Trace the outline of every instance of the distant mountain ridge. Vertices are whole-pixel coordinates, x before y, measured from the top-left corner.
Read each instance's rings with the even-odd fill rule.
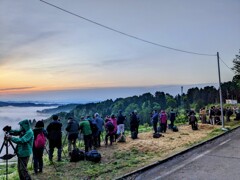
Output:
[[[25,102],[8,102],[0,101],[0,107],[10,106],[21,107],[40,107],[47,106],[45,107],[53,106],[57,106],[60,104],[49,104],[41,103]]]
[[[63,90],[41,91],[32,93],[20,94],[7,94],[1,97],[0,101],[10,102],[8,101],[19,102],[27,102],[27,100],[31,100],[28,102],[33,102],[46,103],[44,102],[57,103],[58,105],[69,104],[73,104],[77,103],[80,104],[84,104],[94,102],[99,102],[103,101],[107,99],[111,99],[124,98],[136,95],[138,96],[147,92],[154,93],[158,91],[164,92],[175,96],[182,93],[181,90],[183,90],[183,93],[187,93],[188,89],[195,87],[202,88],[206,86],[213,86],[218,88],[218,83],[204,83],[200,84],[178,84],[173,85],[169,84],[163,85],[143,86],[121,87],[104,87],[100,88],[70,89]]]
[[[69,104],[65,105],[62,105],[55,108],[44,109],[40,111],[36,111],[39,113],[54,114],[62,112],[69,112],[74,109],[77,105],[80,105],[78,104]]]

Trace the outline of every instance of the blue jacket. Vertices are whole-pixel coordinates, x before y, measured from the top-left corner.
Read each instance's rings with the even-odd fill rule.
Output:
[[[104,123],[103,119],[101,117],[97,117],[96,119],[96,123],[98,127],[98,130],[99,132],[103,132],[104,128],[103,130]]]
[[[158,121],[159,113],[157,112],[153,115],[152,119],[153,123],[157,123]]]

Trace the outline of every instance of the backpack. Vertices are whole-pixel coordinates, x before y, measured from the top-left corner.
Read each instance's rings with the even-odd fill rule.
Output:
[[[154,133],[153,136],[153,138],[159,138],[163,135],[159,133],[158,133]]]
[[[98,127],[96,121],[90,121],[92,120],[89,121],[92,132],[94,134],[98,132]]]
[[[126,138],[123,134],[121,135],[120,136],[117,140],[117,142],[126,142]]]
[[[85,153],[86,160],[94,162],[99,162],[101,159],[101,154],[96,150],[92,150],[90,151]]]
[[[70,162],[79,162],[77,161],[84,160],[85,159],[85,155],[84,151],[82,151],[77,148],[75,149],[73,149],[70,155]]]
[[[110,121],[108,121],[106,125],[107,128],[109,132],[112,132],[114,129],[115,128],[112,122]]]
[[[172,129],[173,132],[178,132],[178,130],[177,126],[173,126]]]
[[[167,121],[167,115],[164,113],[162,113],[161,116],[160,121],[161,119],[161,123],[166,123]]]
[[[44,148],[46,143],[46,139],[44,133],[42,132],[38,134],[34,142],[34,144],[36,148]]]

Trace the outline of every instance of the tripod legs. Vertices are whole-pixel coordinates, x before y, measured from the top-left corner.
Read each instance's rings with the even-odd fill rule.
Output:
[[[31,177],[28,172],[27,168],[27,164],[29,160],[29,157],[21,157],[17,156],[18,158],[18,171],[20,179],[21,180],[31,180]],[[5,139],[1,148],[0,153],[1,153],[4,146],[5,144],[6,148],[6,155],[4,155],[6,162],[6,179],[8,180],[8,159],[9,159],[16,155],[16,150],[11,141],[7,139]],[[9,154],[8,148],[9,146],[13,146],[12,147],[15,153],[14,155]]]
[[[53,161],[51,161],[56,171],[57,171],[57,169]],[[48,155],[49,155],[49,152],[45,146],[45,149]]]

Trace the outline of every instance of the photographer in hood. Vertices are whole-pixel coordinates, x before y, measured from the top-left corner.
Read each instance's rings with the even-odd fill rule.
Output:
[[[8,133],[5,138],[12,141],[12,142],[17,144],[16,149],[16,151],[18,159],[18,171],[20,180],[31,180],[31,176],[29,174],[27,169],[27,165],[29,160],[29,158],[32,153],[32,148],[33,144],[34,136],[32,129],[31,130],[29,120],[24,120],[20,122],[19,121],[20,129],[18,130],[12,130],[8,131]],[[12,137],[14,136],[20,136],[18,137]]]

